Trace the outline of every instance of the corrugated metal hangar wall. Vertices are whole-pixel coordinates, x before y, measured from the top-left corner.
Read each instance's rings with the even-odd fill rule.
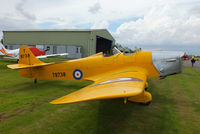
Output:
[[[93,30],[85,29],[64,29],[60,30],[17,30],[3,31],[3,44],[9,48],[7,49],[14,49],[18,48],[23,45],[32,46],[34,46],[42,50],[46,50],[48,46],[50,49],[46,54],[64,53],[68,53],[70,54],[66,57],[69,58],[78,58],[85,57],[89,56],[98,52],[103,52],[110,51],[111,47],[115,44],[115,41],[111,34],[105,29],[91,29]]]

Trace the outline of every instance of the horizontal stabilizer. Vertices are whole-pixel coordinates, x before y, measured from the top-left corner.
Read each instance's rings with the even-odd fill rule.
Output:
[[[31,68],[44,66],[52,64],[55,64],[53,63],[41,63],[39,64],[30,65],[26,64],[17,64],[7,65],[8,68],[15,69],[20,69]]]
[[[56,64],[54,63],[45,63],[36,58],[29,48],[25,46],[21,46],[23,47],[20,47],[19,56],[19,60],[18,64],[8,65],[7,66],[8,68],[15,69],[22,69],[31,68],[44,66],[52,64]]]

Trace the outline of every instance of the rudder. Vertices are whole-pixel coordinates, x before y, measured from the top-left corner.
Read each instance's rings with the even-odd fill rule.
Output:
[[[21,48],[20,46],[19,55],[19,60],[18,64],[28,65],[32,65],[44,63],[35,57],[35,56],[27,46],[22,46]],[[23,69],[19,70],[20,75],[27,78],[33,78],[32,69],[30,68],[26,69]]]
[[[35,56],[28,47],[24,46],[22,46],[21,48],[20,46],[19,55],[19,60],[18,64],[22,64],[31,65],[44,63],[35,57]]]

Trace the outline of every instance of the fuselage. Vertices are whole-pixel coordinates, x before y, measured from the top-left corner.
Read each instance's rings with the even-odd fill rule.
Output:
[[[0,44],[0,55],[5,56],[17,56],[19,53],[19,49],[11,50],[4,49],[6,48],[4,46]]]
[[[48,79],[69,80],[94,80],[100,78],[100,76],[104,77],[104,73],[112,75],[112,74],[127,71],[139,71],[145,73],[147,77],[148,78],[160,76],[160,74],[153,64],[152,59],[152,53],[149,51],[141,51],[136,53],[128,55],[124,55],[123,53],[119,53],[108,57],[103,57],[101,52],[95,55],[84,58],[58,63],[52,64],[47,66],[43,66],[38,68],[24,69],[20,70],[20,74],[25,77],[33,78],[38,79]]]

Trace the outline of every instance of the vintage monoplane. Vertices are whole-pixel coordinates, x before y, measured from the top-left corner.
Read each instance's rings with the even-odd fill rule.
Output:
[[[6,49],[0,42],[0,56],[3,56],[4,58],[11,59],[19,59],[19,48],[17,49],[12,50]],[[35,56],[40,59],[41,58],[46,58],[50,57],[63,56],[68,55],[68,53],[54,54],[46,55],[46,51],[44,50],[39,50],[39,49],[35,47],[30,46],[28,47],[34,55]]]
[[[151,94],[145,90],[148,86],[147,79],[154,77],[163,77],[181,72],[182,68],[182,58],[184,53],[164,51],[157,51],[153,52],[149,51],[140,51],[136,50],[135,53],[126,55],[118,51],[118,52],[111,56],[104,57],[102,53],[98,53],[94,55],[84,58],[72,60],[67,61],[58,63],[45,63],[36,58],[32,53],[28,47],[23,46],[20,48],[19,59],[18,64],[12,65],[8,65],[9,68],[14,69],[19,69],[19,74],[23,77],[35,79],[45,79],[68,80],[76,80],[83,81],[87,80],[94,81],[94,83],[84,88],[67,95],[63,97],[57,99],[51,102],[51,104],[59,104],[70,103],[102,99],[123,98],[125,103],[128,101],[136,102],[145,104],[149,104],[152,100]]]

